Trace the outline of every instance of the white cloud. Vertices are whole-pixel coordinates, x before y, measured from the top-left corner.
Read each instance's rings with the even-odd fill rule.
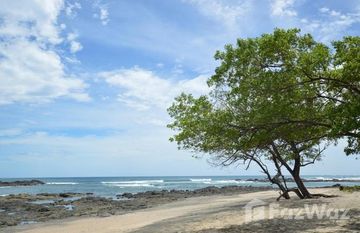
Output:
[[[271,11],[272,15],[277,16],[296,16],[297,14],[297,12],[293,9],[292,8],[294,4],[295,0],[272,0],[271,5]]]
[[[70,49],[71,53],[75,53],[79,51],[83,48],[82,46],[79,42],[75,41],[71,41],[70,45]]]
[[[67,36],[67,40],[70,41],[74,40],[79,36],[75,33],[69,33]]]
[[[76,33],[69,33],[67,36],[67,40],[70,44],[70,51],[71,53],[75,53],[81,50],[82,50],[83,47],[80,42],[76,41],[76,40],[78,36]]]
[[[64,41],[60,36],[61,26],[57,24],[57,18],[63,7],[63,1],[58,0],[50,1],[13,1],[7,0],[0,9],[0,18],[4,21],[0,26],[0,90],[0,104],[8,104],[16,102],[29,102],[33,103],[46,102],[59,97],[67,97],[82,101],[89,100],[88,96],[83,90],[87,87],[81,80],[70,77],[65,72],[65,68],[59,55],[56,50],[55,46]]]
[[[109,21],[108,17],[109,17],[108,9],[104,6],[102,6],[98,9],[100,9],[100,15],[99,17],[103,25],[107,25],[108,21]]]
[[[303,32],[310,33],[314,36],[316,40],[329,44],[331,41],[341,39],[343,36],[355,33],[357,32],[351,28],[360,22],[360,8],[354,8],[350,11],[344,12],[338,9],[335,10],[326,5],[319,8],[319,14],[307,14],[303,13],[301,17],[297,16],[297,12],[294,10],[295,0],[274,0],[271,2],[272,16],[292,16],[286,20],[277,17],[273,17],[274,23],[273,27],[295,28],[300,28]],[[304,4],[304,1],[299,1],[298,4]]]
[[[7,104],[15,102],[46,102],[54,98],[65,96],[83,101],[89,98],[83,91],[86,86],[82,81],[77,79],[66,77],[63,65],[59,56],[54,51],[41,49],[37,43],[19,39],[6,43],[0,43],[0,54],[5,58],[0,61],[0,104]]]
[[[119,87],[121,91],[118,97],[118,100],[133,108],[140,110],[144,110],[153,107],[164,109],[169,106],[175,96],[179,94],[183,91],[197,95],[208,93],[208,88],[206,84],[207,77],[202,75],[190,80],[177,80],[179,81],[165,79],[161,78],[151,71],[136,67],[129,69],[124,69],[107,72],[103,72],[98,75],[103,78],[104,78],[107,83],[116,87]]]
[[[76,11],[81,9],[81,4],[78,2],[73,3],[75,4],[68,3],[66,4],[65,11],[66,15],[73,18],[74,17],[78,14],[77,13]]]
[[[33,36],[37,40],[45,43],[49,42],[55,44],[59,43],[62,41],[59,35],[59,30],[57,26],[57,18],[63,6],[63,0],[46,1],[46,0],[41,1],[21,0],[17,1],[7,0],[1,1],[0,13],[0,17],[3,21],[0,28],[0,36],[8,38],[17,37],[21,36],[26,37]]]
[[[318,10],[321,14],[321,18],[313,19],[302,19],[301,22],[302,23],[301,27],[304,31],[309,32],[313,34],[320,40],[325,43],[329,43],[333,40],[339,39],[346,34],[347,30],[354,25],[360,23],[360,10],[357,10],[357,12],[352,12],[344,13],[330,9],[326,7],[323,7]]]
[[[100,19],[101,22],[104,26],[108,24],[109,20],[109,14],[107,5],[101,3],[101,1],[99,0],[94,2],[93,6],[98,12],[93,14],[93,17],[96,18]]]
[[[321,8],[318,10],[323,13],[329,12],[329,9],[325,7]]]
[[[215,0],[211,1],[205,0],[183,0],[195,6],[196,6],[203,15],[208,16],[217,20],[223,23],[231,29],[235,29],[238,21],[248,12],[251,7],[251,1],[231,1]]]

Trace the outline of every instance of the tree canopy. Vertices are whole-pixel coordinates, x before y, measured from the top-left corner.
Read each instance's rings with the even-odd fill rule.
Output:
[[[224,51],[217,51],[214,58],[220,62],[214,74],[208,81],[211,93],[196,98],[189,94],[184,93],[177,97],[168,111],[173,120],[168,126],[177,132],[170,140],[176,141],[180,149],[185,149],[209,154],[223,165],[227,165],[240,161],[257,164],[267,176],[270,182],[277,184],[282,191],[284,197],[288,198],[286,182],[282,174],[282,169],[287,170],[292,176],[298,187],[295,191],[301,199],[312,197],[300,179],[300,168],[320,159],[323,151],[329,143],[343,137],[348,137],[348,146],[345,151],[349,154],[359,152],[360,96],[359,76],[360,66],[360,37],[346,37],[341,41],[333,42],[333,50],[320,42],[316,42],[310,34],[301,35],[299,29],[275,29],[273,33],[254,38],[238,39],[236,45],[226,45]],[[265,160],[271,161],[275,165],[276,173],[273,177],[266,165]]]

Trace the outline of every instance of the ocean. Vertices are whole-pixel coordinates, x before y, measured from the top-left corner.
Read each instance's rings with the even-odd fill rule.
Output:
[[[212,186],[221,187],[230,185],[249,186],[270,186],[269,182],[247,181],[247,179],[263,179],[263,176],[162,176],[154,177],[77,177],[55,178],[0,178],[1,181],[29,180],[36,179],[45,182],[45,185],[29,186],[7,187],[0,187],[0,196],[6,196],[12,194],[26,193],[30,194],[45,193],[59,193],[66,192],[89,193],[93,193],[98,196],[109,197],[113,197],[119,194],[127,192],[134,193],[146,191],[161,190],[170,190],[174,189],[179,190],[192,190]],[[306,187],[315,187],[330,186],[339,183],[343,185],[360,185],[360,176],[302,176],[306,179],[316,180],[318,182],[306,182]],[[294,186],[293,182],[288,182],[288,186]],[[350,180],[354,182],[344,182],[341,180]],[[329,181],[333,179],[337,179],[337,181]]]

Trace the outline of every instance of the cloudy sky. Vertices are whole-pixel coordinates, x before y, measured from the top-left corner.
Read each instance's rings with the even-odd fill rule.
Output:
[[[317,0],[242,0],[238,1],[202,0],[130,0],[112,1],[21,0],[1,0],[0,5],[0,177],[79,176],[196,175],[243,175],[260,174],[255,166],[245,173],[241,167],[220,169],[212,166],[203,159],[193,159],[190,152],[178,151],[175,145],[167,141],[171,133],[165,126],[170,120],[165,112],[175,95],[183,91],[199,95],[208,91],[205,81],[213,72],[217,64],[213,58],[213,53],[228,43],[233,43],[238,38],[254,37],[272,31],[275,27],[288,28],[296,27],[313,34],[316,39],[328,44],[333,40],[340,39],[345,35],[360,35],[360,2],[356,0]],[[340,143],[338,147],[327,150],[323,161],[304,170],[305,174],[336,174],[359,175],[359,160],[344,155]]]

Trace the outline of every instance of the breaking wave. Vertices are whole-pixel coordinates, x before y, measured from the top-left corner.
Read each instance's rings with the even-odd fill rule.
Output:
[[[75,182],[48,182],[45,184],[50,185],[76,185],[80,183]]]
[[[120,184],[149,184],[158,183],[162,183],[165,181],[163,180],[132,180],[130,181],[103,181],[100,183],[105,184],[111,185]]]
[[[211,179],[192,179],[191,177],[190,181],[195,182],[210,182],[213,180]]]
[[[125,188],[140,187],[156,187],[157,184],[160,184],[164,182],[164,180],[133,180],[129,181],[102,181],[101,183],[104,185],[115,187]]]

